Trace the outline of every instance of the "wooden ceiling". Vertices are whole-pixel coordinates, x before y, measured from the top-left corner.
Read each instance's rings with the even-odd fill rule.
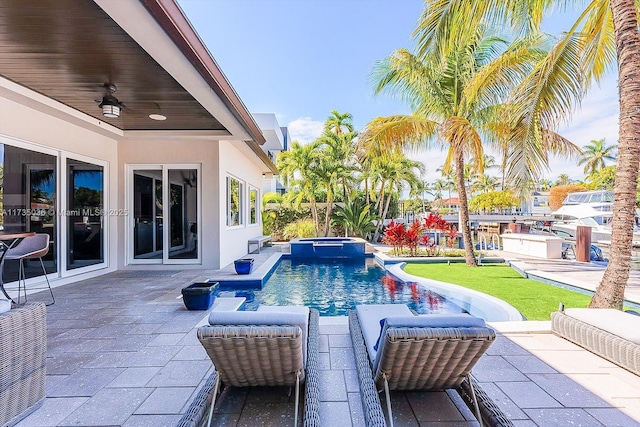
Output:
[[[0,5],[0,75],[12,81],[124,130],[206,130],[227,131],[222,124],[206,110],[95,3],[89,0],[1,0]],[[116,98],[126,106],[118,119],[104,118],[98,105],[105,93],[104,83],[117,85]],[[153,121],[148,116],[153,113],[166,115],[167,121]]]

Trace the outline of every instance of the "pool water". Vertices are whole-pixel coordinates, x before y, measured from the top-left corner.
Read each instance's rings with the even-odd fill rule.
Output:
[[[303,305],[318,309],[321,316],[338,316],[345,315],[357,305],[366,304],[400,303],[407,304],[409,308],[421,314],[434,313],[458,313],[464,310],[440,296],[416,285],[400,281],[384,271],[372,258],[361,258],[356,260],[324,260],[311,262],[306,260],[282,259],[262,290],[244,291],[247,298],[245,310],[255,310],[259,304],[270,305]]]

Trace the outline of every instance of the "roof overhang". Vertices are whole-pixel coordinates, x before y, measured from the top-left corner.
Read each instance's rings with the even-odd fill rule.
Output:
[[[123,1],[101,0],[57,0],[44,3],[40,0],[3,0],[0,9],[0,75],[15,83],[93,119],[110,126],[125,135],[138,132],[173,131],[208,133],[221,139],[244,141],[271,171],[276,167],[259,148],[266,141],[256,123],[174,0],[137,0]],[[98,105],[105,93],[104,83],[116,84],[117,90],[114,94],[125,106],[119,118],[104,118]],[[155,112],[167,116],[165,121],[154,121],[148,117]]]

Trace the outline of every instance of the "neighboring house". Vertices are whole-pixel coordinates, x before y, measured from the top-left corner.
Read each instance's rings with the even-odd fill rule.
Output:
[[[438,200],[434,202],[434,207],[441,210],[444,209],[450,212],[459,211],[460,207],[459,197],[452,197],[449,198]]]
[[[279,126],[276,115],[271,113],[254,113],[253,116],[266,139],[265,143],[262,147],[267,153],[270,160],[275,163],[278,155],[280,152],[288,150],[288,144],[290,139],[287,127],[283,127]],[[263,179],[262,188],[263,194],[269,192],[276,192],[283,195],[286,191],[285,186],[280,182],[277,175],[268,173],[263,175]]]
[[[173,0],[57,0],[44,3],[19,0],[3,0],[0,9],[0,106],[1,226],[5,232],[30,231],[50,234],[52,243],[46,265],[49,276],[60,284],[121,269],[219,268],[246,254],[248,239],[262,234],[260,203],[263,174],[276,174],[276,167],[261,146],[266,142],[262,132],[179,8]],[[5,271],[5,280],[16,280],[12,271]],[[29,275],[43,274],[35,269]]]
[[[551,212],[548,201],[549,197],[549,192],[534,191],[531,195],[527,200],[523,201],[521,208],[523,213],[527,214],[540,215],[550,214]]]

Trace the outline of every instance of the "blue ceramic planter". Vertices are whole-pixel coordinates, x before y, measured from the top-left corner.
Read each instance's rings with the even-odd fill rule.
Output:
[[[234,261],[234,265],[235,267],[236,273],[242,275],[251,273],[253,267],[254,259],[250,258],[242,258],[244,259],[239,259]]]
[[[205,282],[203,283],[194,283],[182,289],[183,301],[188,310],[205,310],[209,309],[215,300],[215,292],[218,286],[218,282]]]

